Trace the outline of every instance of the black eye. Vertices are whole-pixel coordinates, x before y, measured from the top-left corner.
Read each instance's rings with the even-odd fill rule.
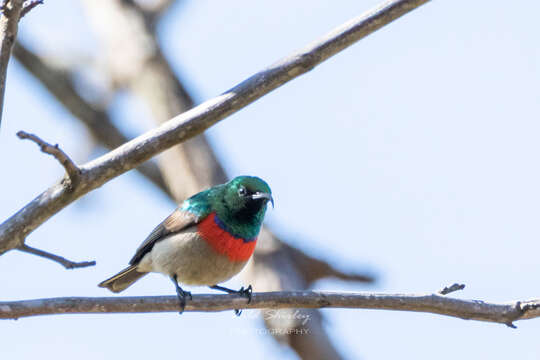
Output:
[[[247,194],[247,191],[245,187],[240,187],[238,191],[239,195],[244,196]]]

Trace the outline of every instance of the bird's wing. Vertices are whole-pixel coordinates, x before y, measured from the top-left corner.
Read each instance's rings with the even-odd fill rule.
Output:
[[[152,249],[155,244],[169,235],[180,231],[196,224],[199,222],[199,217],[196,215],[190,212],[177,209],[160,224],[156,227],[139,247],[129,263],[131,265],[135,265],[139,263],[144,256]]]

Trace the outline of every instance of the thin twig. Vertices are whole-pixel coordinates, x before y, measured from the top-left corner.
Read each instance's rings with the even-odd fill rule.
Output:
[[[48,259],[58,263],[68,269],[82,268],[96,265],[95,261],[74,262],[65,258],[42,250],[35,248],[29,246],[24,243],[18,250]]]
[[[34,0],[26,2],[21,12],[20,18],[24,17],[27,14],[34,8],[39,5],[43,4],[44,1],[42,0]]]
[[[238,295],[221,295],[211,294],[193,295],[193,299],[187,302],[185,311],[194,311],[211,312],[237,309],[277,309],[300,308],[336,308],[393,310],[431,313],[466,319],[499,323],[512,326],[514,321],[540,317],[540,300],[532,300],[523,302],[493,303],[474,300],[464,300],[436,294],[395,294],[373,293],[346,293],[319,291],[284,291],[276,292],[254,293],[251,302],[247,305],[247,299]],[[11,319],[39,315],[88,313],[133,313],[178,312],[178,298],[174,296],[156,296],[152,297],[72,297],[0,302],[0,319]]]
[[[385,25],[427,2],[428,0],[399,0],[387,2],[374,10],[349,21],[306,48],[286,58],[258,73],[221,95],[175,117],[157,128],[138,137],[110,152],[80,167],[82,171],[80,185],[71,191],[60,182],[45,191],[0,225],[0,254],[22,245],[26,236],[55,214],[80,197],[169,148],[201,133],[216,123],[291,80],[309,71],[322,62]]]
[[[465,288],[465,284],[461,284],[455,283],[454,284],[448,287],[445,287],[439,291],[437,292],[442,295],[446,295],[456,291],[462,290]]]
[[[52,145],[44,141],[36,135],[24,132],[25,131],[18,131],[17,136],[21,139],[27,139],[32,141],[36,143],[40,148],[43,153],[49,154],[56,158],[61,164],[65,169],[68,176],[71,181],[71,186],[77,184],[80,179],[81,171],[77,166],[61,148],[57,145],[59,144]]]

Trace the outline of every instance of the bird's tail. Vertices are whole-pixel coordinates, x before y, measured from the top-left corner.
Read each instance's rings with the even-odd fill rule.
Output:
[[[137,271],[135,265],[131,265],[117,274],[106,280],[97,285],[100,287],[108,288],[111,291],[116,293],[120,292],[124,290],[130,286],[142,277],[148,273],[146,272],[141,272]]]

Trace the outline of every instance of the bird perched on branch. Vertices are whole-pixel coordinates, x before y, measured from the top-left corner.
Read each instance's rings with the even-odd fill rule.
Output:
[[[251,285],[245,289],[233,290],[218,285],[240,272],[252,255],[256,244],[257,237],[261,228],[268,201],[273,205],[271,190],[267,183],[258,177],[246,176],[239,176],[228,182],[198,193],[184,201],[182,205],[156,227],[139,247],[130,262],[128,267],[112,277],[102,282],[98,286],[107,288],[115,293],[123,291],[149,272],[158,272],[166,275],[173,281],[180,304],[180,313],[184,310],[187,298],[191,298],[191,293],[182,289],[179,284],[194,285],[206,285],[210,288],[244,296],[251,300]]]

